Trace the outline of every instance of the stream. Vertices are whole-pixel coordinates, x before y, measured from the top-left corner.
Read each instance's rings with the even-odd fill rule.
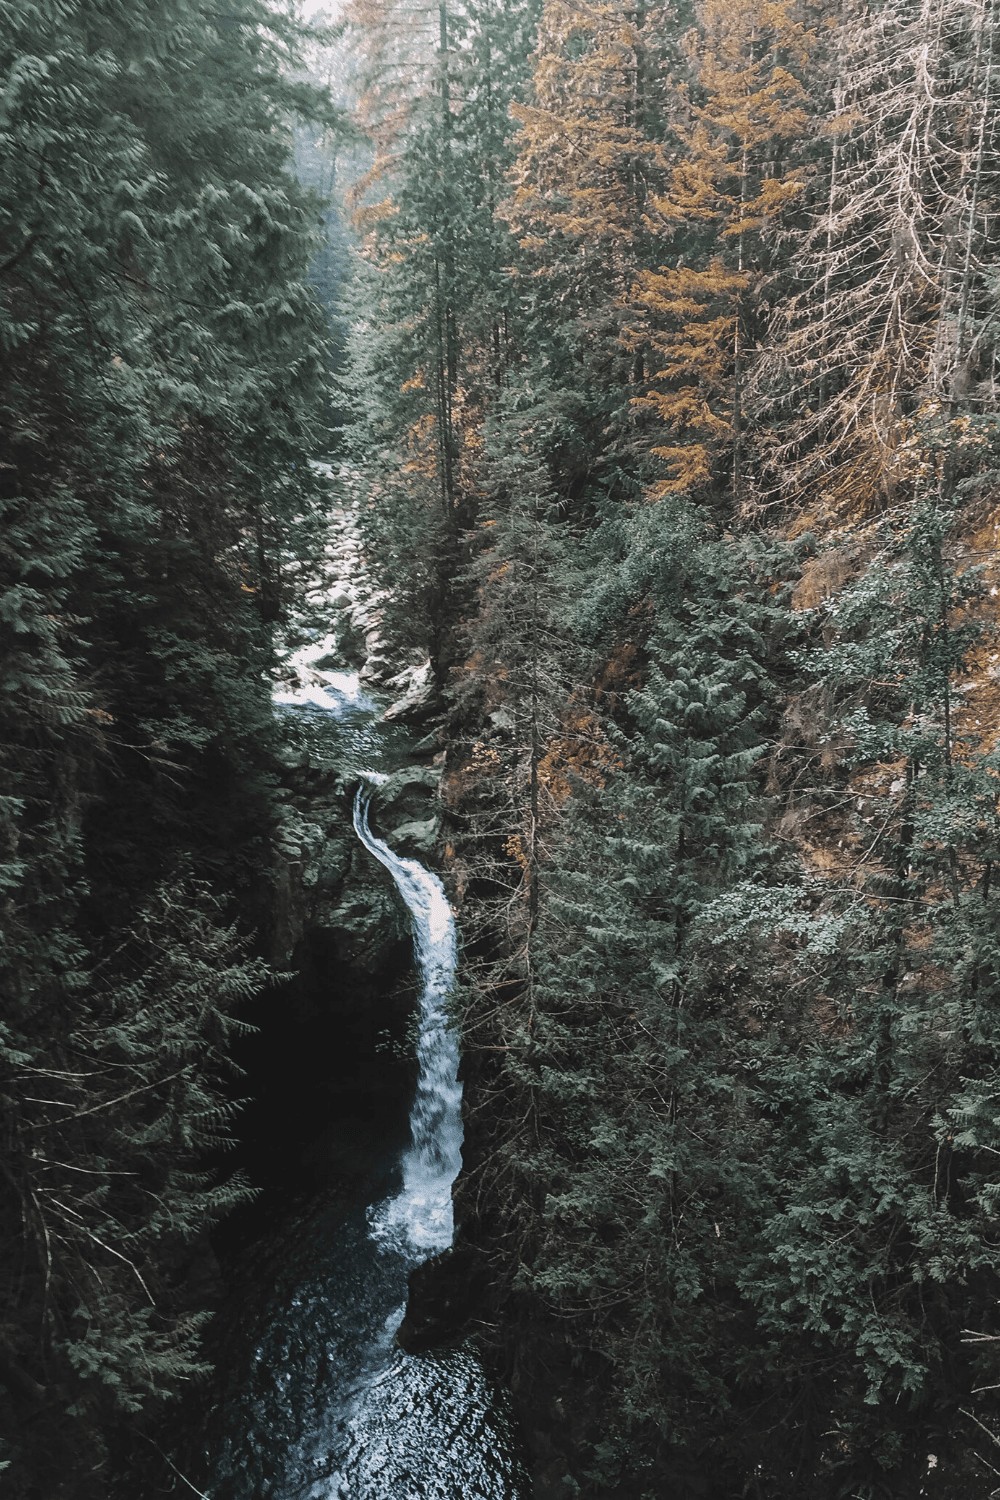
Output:
[[[506,1399],[493,1388],[476,1354],[467,1344],[421,1355],[406,1354],[395,1341],[407,1306],[408,1277],[416,1266],[451,1247],[453,1236],[452,1184],[461,1166],[462,1126],[458,1042],[447,1009],[457,963],[455,921],[440,879],[417,860],[399,856],[373,829],[379,785],[393,750],[393,735],[353,673],[316,670],[304,649],[307,683],[275,700],[319,744],[327,736],[337,764],[357,774],[353,829],[369,856],[386,868],[409,915],[419,999],[413,1025],[417,1072],[406,1139],[391,1139],[346,1190],[335,1182],[289,1209],[250,1252],[246,1304],[229,1315],[240,1353],[227,1370],[227,1388],[218,1403],[210,1448],[210,1500],[523,1500],[528,1490]]]

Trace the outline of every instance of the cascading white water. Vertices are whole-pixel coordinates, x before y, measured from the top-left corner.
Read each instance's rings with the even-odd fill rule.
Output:
[[[354,802],[354,827],[361,842],[392,876],[411,917],[417,966],[421,984],[417,1045],[418,1081],[410,1115],[411,1143],[402,1161],[403,1189],[396,1198],[383,1205],[371,1226],[376,1234],[401,1233],[416,1252],[434,1254],[451,1246],[454,1230],[451,1191],[461,1165],[462,1129],[458,1042],[448,1015],[448,998],[453,985],[456,966],[456,940],[454,919],[441,880],[415,860],[400,857],[370,830],[369,819],[372,786],[382,779],[372,774],[359,788]]]
[[[221,1435],[212,1500],[523,1500],[527,1487],[505,1396],[494,1389],[473,1349],[449,1347],[421,1354],[407,1353],[395,1341],[407,1307],[409,1277],[415,1266],[451,1246],[454,1231],[451,1192],[461,1161],[462,1135],[458,1040],[449,1023],[448,1004],[456,969],[455,923],[441,881],[417,861],[400,856],[370,829],[370,798],[387,777],[364,767],[391,765],[398,759],[397,727],[383,724],[357,673],[338,669],[337,641],[328,636],[301,648],[287,659],[274,695],[305,761],[362,778],[354,806],[354,828],[363,846],[388,870],[410,914],[420,995],[416,1042],[418,1081],[410,1113],[410,1142],[403,1152],[376,1156],[345,1197],[335,1172],[331,1195],[268,1233],[264,1302],[251,1313],[249,1351],[219,1412]],[[353,1150],[354,1125],[348,1118],[337,1140]]]
[[[314,706],[339,718],[347,711],[375,710],[372,701],[362,690],[358,673],[344,670],[319,667],[318,663],[331,658],[336,652],[336,636],[328,635],[315,641],[306,643],[286,659],[283,670],[283,681],[275,686],[272,696],[276,704],[291,707]]]

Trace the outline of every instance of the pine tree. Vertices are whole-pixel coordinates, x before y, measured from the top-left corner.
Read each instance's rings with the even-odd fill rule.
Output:
[[[659,4],[574,6],[551,0],[542,12],[529,97],[514,111],[520,123],[509,198],[500,210],[518,241],[520,254],[513,269],[521,297],[526,353],[535,366],[526,383],[556,389],[569,433],[559,461],[568,482],[581,491],[588,478],[615,465],[631,450],[628,390],[643,379],[642,362],[624,348],[620,339],[629,289],[651,253],[646,208],[662,184],[666,166],[663,70],[670,53],[672,31],[667,9]]]
[[[983,586],[975,568],[958,571],[953,562],[954,507],[935,480],[932,443],[924,451],[919,499],[910,514],[882,520],[879,559],[823,607],[828,637],[813,659],[826,695],[826,736],[837,749],[826,807],[818,793],[812,816],[829,820],[828,838],[839,851],[813,886],[817,919],[841,923],[841,940],[820,961],[804,960],[797,988],[811,997],[798,1048],[776,1049],[763,1071],[776,1122],[775,1210],[761,1231],[762,1255],[748,1259],[742,1284],[761,1311],[764,1331],[783,1345],[785,1366],[810,1370],[802,1422],[799,1472],[822,1484],[873,1485],[884,1471],[900,1486],[922,1482],[924,1457],[911,1435],[934,1422],[936,1446],[949,1448],[947,1427],[977,1381],[960,1332],[998,1270],[976,1157],[975,1100],[993,1079],[995,1039],[979,1008],[979,987],[994,964],[995,936],[989,875],[997,834],[994,774],[956,680],[995,629],[982,611]],[[955,1149],[956,1121],[969,1121],[968,1156]]]
[[[356,305],[364,338],[354,344],[353,380],[361,395],[351,439],[370,499],[361,514],[376,575],[390,577],[398,606],[422,629],[441,681],[445,676],[443,620],[448,615],[448,588],[458,568],[458,532],[474,515],[482,421],[509,359],[510,296],[503,271],[508,236],[493,214],[506,160],[510,102],[520,84],[532,21],[531,4],[504,7],[469,1],[399,15],[392,6],[354,10],[366,82],[359,112],[373,139],[375,162],[356,190],[356,214],[366,266],[358,281]],[[403,492],[404,504],[386,498]]]
[[[578,1389],[602,1407],[601,1431],[588,1427],[552,1458],[594,1493],[658,1495],[671,1485],[694,1491],[704,1446],[715,1438],[716,1462],[729,1477],[740,1472],[742,1433],[718,1443],[718,1424],[733,1421],[740,1339],[752,1324],[750,1309],[740,1305],[734,1279],[752,1236],[754,1118],[747,1099],[753,1011],[740,1012],[709,914],[721,896],[765,867],[754,810],[762,717],[770,692],[762,665],[761,604],[731,599],[736,557],[707,538],[689,513],[667,505],[643,517],[594,617],[618,631],[641,590],[657,610],[639,687],[614,694],[613,718],[576,720],[576,742],[562,729],[559,782],[547,782],[552,756],[542,758],[539,791],[558,800],[543,813],[535,866],[519,840],[512,852],[537,887],[535,919],[501,942],[498,958],[477,981],[485,993],[472,1009],[471,1046],[485,1046],[479,1109],[520,1123],[483,1153],[472,1201],[498,1205],[488,1218],[508,1326],[520,1334],[519,1365],[546,1404],[545,1429],[558,1432],[561,1405],[572,1408]],[[479,747],[479,774],[497,787],[503,763],[487,766],[483,755],[502,741],[492,732]],[[482,664],[492,701],[517,685]],[[531,944],[531,976],[521,959],[523,932]],[[514,717],[509,707],[491,715],[499,730]],[[492,583],[513,600],[515,580]],[[501,638],[518,624],[506,615]],[[473,875],[486,879],[482,857]]]
[[[22,1243],[21,1254],[4,1253],[2,1269],[7,1317],[4,1368],[20,1372],[20,1390],[45,1404],[71,1383],[75,1406],[49,1455],[31,1455],[31,1424],[10,1453],[53,1482],[75,1441],[92,1446],[114,1423],[115,1409],[136,1414],[148,1400],[169,1397],[206,1369],[198,1338],[208,1314],[172,1287],[209,1225],[245,1194],[239,1180],[218,1181],[204,1166],[207,1151],[217,1151],[235,1107],[226,1097],[231,1037],[241,1026],[232,1011],[262,986],[268,972],[221,916],[217,901],[204,888],[175,885],[156,894],[125,935],[108,973],[62,975],[62,996],[49,1002],[48,1019],[58,1003],[62,1033],[17,1036],[18,1011],[9,1012],[3,1036],[7,1139],[3,1215]]]

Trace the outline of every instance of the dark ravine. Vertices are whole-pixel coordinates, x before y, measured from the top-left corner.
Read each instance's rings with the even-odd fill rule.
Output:
[[[289,834],[274,927],[276,946],[294,975],[257,1015],[261,1030],[246,1051],[250,1090],[257,1096],[246,1120],[244,1162],[266,1186],[261,1198],[229,1225],[221,1246],[231,1292],[216,1336],[219,1393],[207,1425],[208,1494],[215,1500],[442,1500],[521,1500],[527,1486],[506,1399],[494,1389],[473,1349],[461,1339],[455,1310],[467,1301],[460,1263],[452,1254],[451,1182],[461,1162],[457,1045],[443,1009],[454,965],[454,923],[439,879],[408,853],[426,858],[433,845],[436,770],[413,763],[407,732],[383,721],[356,678],[323,664],[282,708],[288,727]],[[418,975],[414,984],[407,927],[412,927]],[[417,1306],[407,1311],[412,1276]]]

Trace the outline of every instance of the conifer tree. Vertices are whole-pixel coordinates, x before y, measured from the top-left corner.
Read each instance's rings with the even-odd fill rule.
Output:
[[[503,948],[510,981],[524,987],[522,1036],[531,1034],[536,938],[546,833],[559,809],[548,775],[546,757],[557,735],[571,680],[572,647],[564,623],[572,575],[571,544],[548,474],[535,457],[539,411],[504,411],[490,435],[489,487],[483,499],[469,581],[476,589],[478,608],[468,628],[469,653],[455,691],[460,718],[483,727],[459,773],[467,794],[474,785],[477,808],[475,835],[481,849],[477,878],[495,890],[506,916]],[[486,920],[495,927],[496,915],[487,902]]]
[[[751,1140],[754,1128],[741,1046],[750,1030],[721,974],[709,912],[718,896],[764,867],[753,808],[762,710],[768,699],[758,604],[731,601],[734,558],[704,537],[692,516],[667,504],[641,522],[599,614],[618,631],[639,589],[655,602],[657,616],[639,686],[618,701],[627,733],[593,717],[576,721],[577,742],[563,747],[559,782],[549,782],[555,738],[541,764],[540,788],[559,802],[543,816],[529,1007],[523,971],[505,959],[514,945],[503,943],[484,1001],[473,1009],[472,1043],[500,1056],[479,1091],[520,1125],[484,1158],[475,1199],[501,1205],[487,1220],[503,1254],[502,1296],[512,1327],[523,1328],[522,1366],[559,1372],[558,1400],[572,1405],[576,1389],[600,1392],[601,1431],[576,1437],[572,1455],[557,1444],[559,1460],[593,1492],[652,1495],[696,1484],[701,1454],[718,1420],[735,1422],[739,1332],[753,1323],[734,1286],[755,1213]],[[739,1471],[739,1436],[716,1462]],[[509,684],[486,671],[494,696]],[[479,768],[496,787],[500,765]],[[545,1425],[558,1428],[558,1408],[551,1406]]]
[[[356,214],[366,266],[359,280],[358,304],[364,337],[354,345],[354,381],[361,394],[351,438],[371,497],[362,514],[375,574],[385,567],[399,604],[421,624],[442,680],[443,621],[448,612],[448,583],[458,571],[457,534],[474,511],[482,420],[510,356],[510,297],[503,272],[507,235],[493,215],[506,164],[510,101],[519,87],[532,23],[531,4],[503,7],[473,0],[399,14],[393,6],[352,11],[366,82],[359,113],[373,140],[375,161],[356,189]],[[403,504],[388,499],[389,492],[407,494]],[[413,546],[400,546],[399,524]]]
[[[924,402],[971,399],[975,405],[993,405],[993,340],[983,321],[987,292],[990,230],[985,216],[993,169],[987,143],[996,125],[998,103],[992,20],[985,9],[940,2],[842,11],[833,34],[824,171],[812,190],[811,211],[790,247],[791,293],[777,308],[757,380],[759,408],[778,429],[765,447],[806,494],[858,514],[905,494],[911,421]]]
[[[171,1395],[201,1367],[199,1292],[182,1277],[191,1246],[239,1192],[197,1177],[226,1114],[222,1096],[230,1008],[264,981],[265,971],[225,916],[238,889],[247,914],[262,907],[273,814],[268,631],[280,606],[282,562],[315,526],[319,490],[306,460],[321,438],[322,325],[306,282],[316,220],[314,204],[286,173],[294,112],[324,109],[312,90],[289,79],[297,25],[258,0],[238,0],[224,14],[202,0],[159,0],[153,5],[65,2],[0,6],[0,71],[5,85],[0,172],[0,425],[0,585],[0,768],[0,864],[5,942],[0,968],[5,1173],[0,1189],[0,1269],[6,1308],[0,1360],[0,1426],[19,1438],[6,1481],[14,1494],[55,1493],[74,1476],[81,1498],[108,1494],[107,1446],[122,1418]]]
[[[971,1306],[998,1271],[975,1146],[987,1143],[970,1127],[967,1156],[955,1149],[956,1122],[974,1120],[975,1098],[992,1086],[996,1038],[979,1011],[978,988],[992,968],[996,934],[988,872],[997,835],[994,772],[956,687],[957,674],[994,629],[981,610],[977,570],[956,571],[952,558],[954,502],[945,501],[927,462],[912,513],[881,521],[879,559],[825,607],[828,640],[815,657],[830,707],[826,733],[839,748],[836,799],[854,810],[838,820],[836,879],[817,883],[818,910],[844,924],[838,948],[797,984],[814,995],[798,1049],[775,1054],[764,1072],[774,1096],[779,1202],[760,1235],[764,1253],[748,1260],[742,1279],[770,1337],[781,1340],[786,1364],[812,1367],[801,1430],[801,1473],[844,1474],[844,1484],[871,1485],[887,1470],[905,1487],[921,1482],[923,1457],[907,1435],[924,1424],[947,1426],[977,1381],[961,1337]]]
[[[672,33],[666,8],[658,4],[626,5],[615,3],[580,6],[552,0],[543,8],[529,96],[514,112],[520,124],[508,198],[500,210],[518,241],[520,254],[514,268],[526,329],[525,348],[559,398],[569,432],[559,461],[568,481],[580,489],[589,468],[609,465],[607,437],[613,438],[612,454],[628,453],[631,440],[627,390],[643,379],[642,361],[626,351],[620,339],[629,287],[650,256],[646,206],[663,183],[666,168],[663,70],[670,51]]]
[[[801,170],[795,157],[809,117],[802,78],[809,58],[810,35],[789,5],[725,4],[710,0],[698,9],[696,26],[686,41],[693,78],[678,91],[688,119],[677,126],[679,157],[664,191],[652,198],[648,214],[661,233],[672,262],[657,269],[641,268],[628,298],[633,309],[626,338],[643,352],[650,388],[634,399],[637,408],[653,413],[664,436],[651,450],[667,471],[654,493],[703,492],[724,476],[738,494],[744,465],[744,386],[761,315],[757,305],[768,259],[768,231],[801,193]]]

